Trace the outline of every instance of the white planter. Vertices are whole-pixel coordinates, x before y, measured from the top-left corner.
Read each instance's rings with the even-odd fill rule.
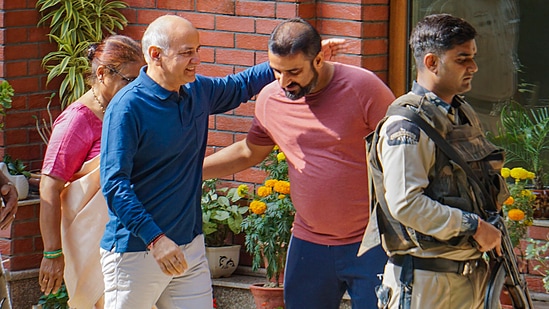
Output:
[[[28,195],[29,191],[29,184],[27,178],[23,175],[11,175],[8,170],[6,165],[4,162],[0,162],[0,170],[9,180],[16,187],[18,194],[18,199],[21,200],[26,199]]]
[[[236,269],[238,267],[240,252],[240,245],[229,245],[231,246],[214,247],[210,247],[206,246],[206,257],[210,268],[211,278],[229,277]]]

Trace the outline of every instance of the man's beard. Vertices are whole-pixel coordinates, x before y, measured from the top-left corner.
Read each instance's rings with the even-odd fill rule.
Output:
[[[314,67],[311,62],[311,68],[314,74],[313,78],[310,83],[302,87],[302,86],[296,83],[293,83],[288,86],[290,87],[295,85],[299,86],[299,90],[296,92],[292,92],[285,90],[284,90],[286,97],[292,100],[297,100],[311,93],[312,90],[316,87],[318,80],[318,73]]]

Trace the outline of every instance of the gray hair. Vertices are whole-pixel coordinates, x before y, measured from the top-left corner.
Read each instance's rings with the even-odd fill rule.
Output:
[[[170,47],[170,39],[165,27],[166,23],[162,21],[162,16],[160,18],[154,21],[149,25],[144,34],[141,42],[143,54],[144,54],[145,60],[148,64],[151,60],[150,56],[148,52],[149,47],[154,46],[160,48],[163,52],[167,51]]]

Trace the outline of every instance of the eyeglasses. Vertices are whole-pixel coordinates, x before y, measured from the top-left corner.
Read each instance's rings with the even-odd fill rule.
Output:
[[[108,66],[106,67],[113,73],[119,76],[127,83],[129,83],[135,80],[137,78],[135,77],[127,77],[122,74],[116,69],[112,67]]]

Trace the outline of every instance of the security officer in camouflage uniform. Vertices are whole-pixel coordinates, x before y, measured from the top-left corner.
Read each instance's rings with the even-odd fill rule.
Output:
[[[415,308],[420,309],[449,308],[482,308],[488,272],[487,264],[481,257],[483,252],[494,249],[500,255],[501,232],[482,219],[485,200],[460,166],[448,158],[431,138],[417,124],[398,114],[398,108],[406,108],[415,112],[437,130],[452,147],[470,166],[485,187],[491,191],[491,199],[500,203],[506,198],[508,193],[499,173],[503,162],[502,152],[485,138],[477,116],[471,107],[460,95],[470,90],[473,76],[478,68],[474,60],[476,52],[475,29],[464,20],[447,14],[429,15],[418,23],[411,35],[410,43],[416,61],[417,77],[411,92],[397,99],[391,106],[385,119],[381,121],[368,146],[368,155],[372,212],[359,255],[381,241],[390,258],[385,267],[382,285],[377,288],[379,308]]]

